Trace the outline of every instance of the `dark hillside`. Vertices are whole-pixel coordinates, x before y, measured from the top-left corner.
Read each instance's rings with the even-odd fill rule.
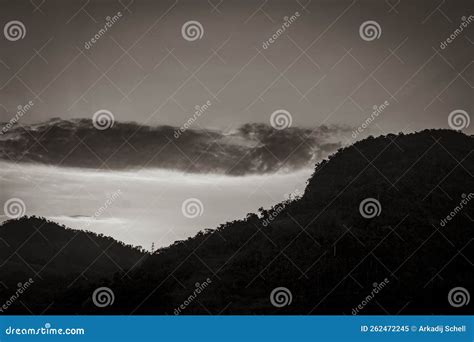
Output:
[[[343,149],[317,165],[302,198],[278,204],[268,210],[260,208],[258,214],[248,214],[245,219],[224,224],[214,230],[206,230],[193,237],[159,250],[126,275],[110,265],[104,256],[87,271],[104,274],[119,271],[101,283],[115,291],[115,304],[106,308],[97,308],[87,299],[99,284],[95,282],[80,281],[69,287],[59,288],[49,313],[72,313],[173,314],[184,302],[189,302],[179,314],[351,314],[361,303],[365,303],[357,314],[472,314],[472,305],[455,308],[448,303],[448,293],[455,286],[473,290],[473,247],[474,139],[459,132],[444,130],[428,130],[418,133],[370,138]],[[44,264],[72,232],[57,226],[58,232],[45,243],[38,235],[31,249],[19,252],[29,263]],[[58,260],[56,269],[62,269],[61,260],[68,260],[70,270],[90,264],[95,254],[86,250],[93,247],[86,236]],[[108,249],[124,269],[132,267],[141,254],[137,251],[115,244],[115,249]],[[276,287],[287,287],[292,293],[292,304],[279,308],[271,304],[270,294]],[[23,229],[37,222],[30,218],[4,224],[0,229],[0,235],[10,244],[13,235],[3,232]],[[209,278],[212,282],[190,302],[190,295]],[[10,256],[10,252],[0,252],[0,259]],[[374,288],[379,291],[367,301]],[[367,198],[371,204],[360,208]],[[31,298],[32,304],[39,303],[39,299]],[[108,246],[101,242],[100,250]]]

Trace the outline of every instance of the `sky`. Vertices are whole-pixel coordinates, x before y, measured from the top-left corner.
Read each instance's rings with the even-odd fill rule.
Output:
[[[200,230],[217,228],[220,224],[245,217],[247,213],[256,212],[259,207],[268,208],[284,200],[302,194],[312,169],[304,169],[291,173],[271,175],[254,175],[243,177],[233,177],[211,174],[189,174],[165,170],[119,171],[109,172],[71,168],[61,168],[42,165],[31,165],[21,168],[11,163],[0,162],[0,176],[3,186],[0,196],[0,202],[5,202],[9,197],[22,199],[26,215],[38,215],[71,228],[93,231],[136,246],[140,245],[149,250],[153,241],[156,247],[168,246],[177,240],[183,240],[194,235]],[[190,202],[196,203],[198,210],[195,215],[190,204],[189,215],[182,214],[183,202],[190,199],[197,199]],[[0,215],[0,221],[10,219],[4,215]],[[110,205],[106,204],[110,198]]]
[[[370,115],[374,106],[388,101],[390,105],[362,135],[404,131],[408,132],[428,128],[448,128],[448,114],[459,108],[469,113],[473,110],[471,98],[474,73],[472,57],[474,38],[470,25],[443,50],[439,46],[462,24],[462,17],[472,15],[473,1],[319,1],[290,0],[258,1],[239,0],[211,1],[65,1],[53,0],[41,1],[1,1],[1,25],[13,20],[20,20],[26,28],[25,38],[15,41],[0,39],[0,114],[4,122],[9,120],[18,106],[33,101],[34,105],[21,119],[20,123],[40,122],[53,118],[91,118],[97,110],[108,109],[117,121],[134,121],[141,124],[182,126],[192,115],[195,107],[209,102],[213,105],[199,119],[196,126],[227,131],[249,122],[269,123],[272,112],[282,109],[290,113],[293,126],[316,127],[325,124],[348,125],[357,129]],[[380,37],[371,41],[363,40],[358,29],[365,21],[376,21],[380,28]],[[189,21],[198,21],[202,27],[202,38],[191,41],[184,39],[181,26]],[[105,25],[107,16],[114,17],[119,11],[122,16],[87,50],[85,46]],[[298,16],[273,43],[263,46],[283,25],[285,17],[295,16],[296,11]],[[472,134],[472,125],[464,130]]]
[[[316,162],[342,146],[371,135],[417,131],[429,128],[454,128],[473,134],[472,116],[474,75],[473,53],[474,1],[388,0],[169,0],[151,1],[139,0],[0,0],[0,115],[1,203],[19,197],[27,214],[44,216],[74,228],[84,227],[111,192],[121,189],[124,195],[89,228],[132,244],[164,246],[206,228],[213,228],[226,221],[244,217],[246,213],[274,205],[296,190],[302,192]],[[197,197],[203,214],[193,220],[182,214],[182,202]],[[112,121],[107,127],[97,127],[96,113],[106,113]],[[15,120],[11,128],[4,123]]]

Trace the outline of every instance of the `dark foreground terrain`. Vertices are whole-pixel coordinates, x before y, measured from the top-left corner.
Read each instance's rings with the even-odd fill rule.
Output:
[[[0,304],[10,302],[4,313],[17,314],[317,314],[473,314],[472,303],[458,307],[451,305],[447,295],[454,287],[463,287],[472,293],[474,282],[473,272],[474,202],[474,138],[458,132],[443,130],[428,130],[414,134],[385,136],[367,139],[343,149],[317,165],[302,196],[250,214],[242,220],[226,223],[215,229],[207,229],[193,237],[150,254],[103,236],[69,229],[37,217],[25,217],[4,222],[0,229]],[[92,300],[92,294],[98,287],[107,287],[113,292],[114,302],[106,307],[97,307]],[[282,307],[273,306],[270,296],[276,287],[286,287],[291,293],[291,303]],[[24,283],[30,278],[34,281],[17,299],[11,300],[20,283]],[[381,206],[359,208],[366,198],[376,199]]]

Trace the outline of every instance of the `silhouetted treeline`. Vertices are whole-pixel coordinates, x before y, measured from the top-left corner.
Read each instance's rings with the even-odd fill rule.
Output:
[[[85,246],[89,245],[87,236],[73,244],[67,258],[57,258],[57,269],[36,282],[26,303],[39,311],[54,300],[48,314],[84,313],[105,314],[173,314],[174,310],[187,301],[183,314],[351,314],[353,309],[365,301],[358,314],[472,314],[472,304],[456,308],[449,304],[448,293],[454,286],[473,290],[473,203],[468,203],[443,226],[439,223],[454,211],[461,201],[474,191],[474,139],[459,132],[443,130],[426,130],[420,133],[392,135],[366,139],[342,150],[317,165],[303,196],[248,215],[245,219],[229,222],[214,229],[207,229],[193,237],[146,255],[138,266],[132,267],[142,253],[129,247],[116,244],[116,256],[124,270],[111,274],[115,270],[97,262],[89,268],[90,275],[81,278],[69,287],[63,286],[68,275],[63,273],[69,261],[80,268],[94,258]],[[114,305],[97,309],[90,300],[91,294],[99,285],[111,288],[115,295]],[[275,287],[287,287],[293,296],[291,305],[280,308],[273,306],[269,297]],[[379,216],[364,218],[358,207],[365,198],[375,198],[380,204]],[[29,260],[47,261],[53,252],[47,242],[37,243],[30,252]],[[4,230],[20,231],[38,223],[33,218],[7,222],[0,229],[0,237]],[[210,278],[212,283],[190,300],[197,286]],[[387,279],[387,284],[368,301],[368,296],[376,286]],[[18,259],[18,264],[7,266],[31,275]],[[57,236],[74,233],[57,227]],[[61,246],[64,238],[59,242],[51,235],[49,243]],[[49,286],[55,286],[55,291],[40,291]],[[20,279],[7,273],[12,283]],[[28,313],[19,305],[16,312]],[[105,238],[101,238],[101,249],[105,248]],[[3,280],[5,264],[0,270]],[[0,261],[10,254],[3,253]],[[20,252],[23,258],[28,254]]]

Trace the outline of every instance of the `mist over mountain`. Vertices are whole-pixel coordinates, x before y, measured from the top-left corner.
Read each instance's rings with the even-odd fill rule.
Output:
[[[448,303],[448,292],[455,287],[473,288],[473,228],[474,170],[474,138],[455,131],[441,130],[426,130],[415,134],[390,135],[367,139],[342,149],[317,165],[303,195],[248,214],[246,218],[223,224],[215,229],[206,229],[195,236],[149,254],[136,266],[132,267],[138,256],[132,252],[130,262],[121,262],[124,268],[111,276],[106,273],[99,277],[93,270],[102,267],[94,262],[87,267],[86,277],[72,267],[69,274],[52,271],[50,275],[41,273],[41,268],[52,255],[43,245],[51,244],[59,248],[65,240],[57,238],[65,228],[51,227],[46,230],[56,232],[47,236],[48,242],[40,243],[42,230],[54,224],[31,218],[7,222],[0,226],[0,234],[5,244],[14,245],[32,231],[38,242],[18,251],[14,259],[8,252],[0,254],[1,276],[12,284],[32,276],[35,281],[23,303],[36,313],[46,309],[48,314],[77,313],[112,314],[175,314],[179,307],[179,314],[348,314],[359,314],[472,314],[472,305],[456,308]],[[91,295],[98,286],[106,286],[114,291],[115,304],[99,309],[90,300]],[[59,271],[71,260],[85,259],[89,252],[72,240],[64,249],[72,248],[67,257],[54,259]],[[291,293],[292,301],[281,308],[273,305],[270,297],[273,290],[285,286]],[[9,273],[23,258],[30,267],[21,267],[17,273]],[[25,313],[25,308],[17,303],[10,312]],[[374,206],[366,208],[362,205],[369,198]],[[197,287],[202,291],[190,301]],[[79,279],[71,285],[68,277]],[[56,290],[44,291],[47,286]],[[373,296],[374,287],[380,290]]]
[[[246,124],[230,132],[205,129],[182,129],[169,126],[150,127],[132,123],[115,122],[112,127],[102,130],[96,129],[90,119],[74,119],[70,120],[52,119],[44,123],[13,127],[0,136],[0,158],[9,161],[101,169],[129,169],[158,168],[198,173],[214,173],[236,175],[271,173],[279,171],[292,171],[311,166],[315,161],[320,160],[341,147],[342,135],[351,131],[348,127],[332,126],[321,126],[315,129],[291,127],[284,130],[277,130],[265,124]]]

